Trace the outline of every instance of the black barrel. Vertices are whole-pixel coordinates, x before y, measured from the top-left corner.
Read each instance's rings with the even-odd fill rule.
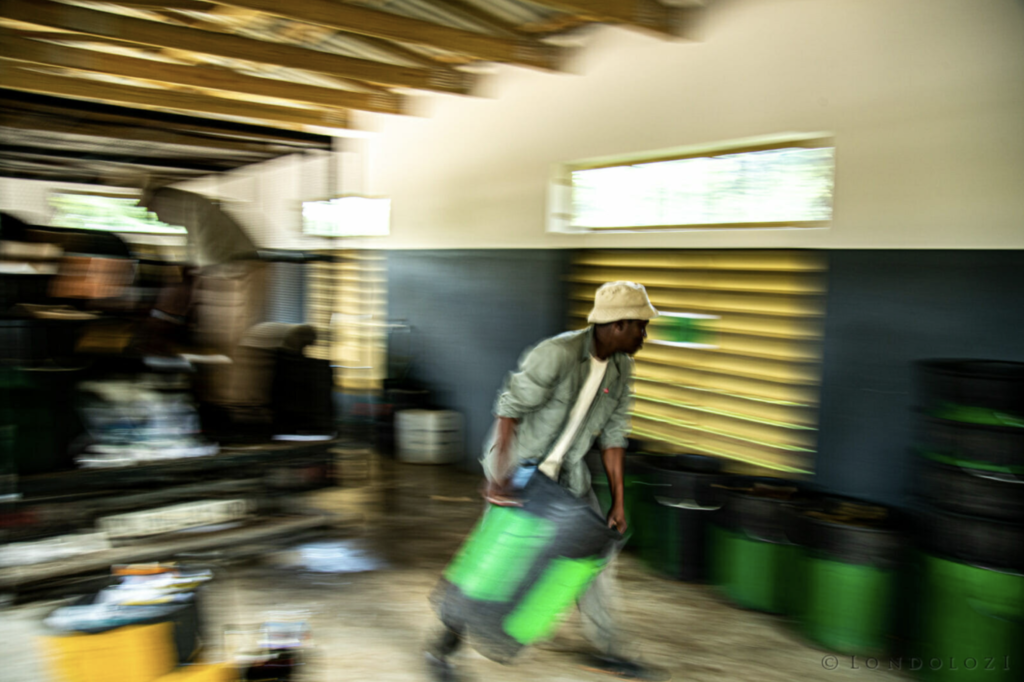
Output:
[[[979,417],[984,421],[988,420],[981,411],[990,411],[998,414],[990,415],[996,422],[1001,421],[1001,414],[1024,418],[1024,363],[994,360],[958,359],[932,359],[918,362],[918,377],[925,410],[935,416],[944,415],[958,421],[977,421]]]
[[[923,499],[932,506],[958,513],[1011,522],[1024,523],[1024,475],[955,465],[922,457],[919,461],[918,491]]]
[[[914,525],[921,549],[930,554],[938,555],[954,561],[998,570],[1024,573],[1024,524],[959,513],[922,504],[915,510]]]
[[[969,464],[1013,468],[1024,471],[1024,419],[1019,425],[1005,424],[978,424],[926,416],[921,417],[920,447],[926,454],[962,461]]]
[[[717,484],[722,482],[721,462],[718,458],[694,454],[651,456],[646,461],[647,468],[646,485],[643,480],[634,488],[639,496],[634,506],[635,516],[647,525],[644,547],[641,555],[652,568],[665,575],[682,581],[702,582],[708,579],[707,545],[708,531],[712,517],[721,507],[722,488]]]

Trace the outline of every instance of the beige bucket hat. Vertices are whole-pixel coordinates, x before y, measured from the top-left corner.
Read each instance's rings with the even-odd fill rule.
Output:
[[[659,313],[650,303],[646,290],[642,284],[626,281],[617,281],[603,284],[596,292],[594,306],[588,317],[588,322],[594,324],[602,324],[631,319],[648,320],[658,317]]]

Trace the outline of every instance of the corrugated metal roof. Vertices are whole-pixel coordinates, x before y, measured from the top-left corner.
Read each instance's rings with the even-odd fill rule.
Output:
[[[486,34],[490,33],[485,26],[442,4],[436,4],[428,0],[353,0],[349,4],[360,6],[397,15],[416,19],[454,28]]]
[[[489,13],[504,21],[521,26],[527,24],[541,22],[559,13],[551,9],[530,3],[517,0],[463,0],[468,4],[475,6],[479,10]]]

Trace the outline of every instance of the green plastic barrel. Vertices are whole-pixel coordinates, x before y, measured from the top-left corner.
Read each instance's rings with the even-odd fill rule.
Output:
[[[445,578],[460,589],[469,598],[477,601],[498,602],[508,601],[525,578],[537,557],[548,545],[556,531],[555,524],[547,519],[525,513],[513,507],[490,507],[445,572]]]
[[[799,568],[789,571],[789,611],[804,636],[824,649],[848,655],[882,656],[894,648],[897,588],[906,541],[904,518],[895,510],[865,501],[818,491],[787,512],[787,536],[799,545]]]
[[[474,647],[483,655],[500,662],[509,662],[522,649],[550,636],[576,600],[582,596],[607,562],[610,552],[622,539],[585,501],[573,497],[556,483],[541,474],[534,474],[522,492],[523,507],[490,506],[447,568],[432,598],[439,617],[448,627],[466,634]]]
[[[806,611],[809,597],[807,569],[808,570],[807,554],[806,549],[796,544],[786,543],[778,547],[778,557],[779,569],[775,585],[778,592],[777,604],[779,612],[798,621]]]
[[[655,571],[667,577],[679,578],[682,568],[682,561],[688,549],[687,536],[693,536],[692,532],[688,533],[686,518],[672,509],[661,504],[656,496],[649,495],[643,502],[646,509],[647,521],[652,540],[644,544],[641,555],[646,565]]]
[[[547,549],[558,531],[554,522],[509,507],[490,507],[446,572],[444,577],[470,599],[480,602],[506,603],[511,601],[541,554]],[[532,644],[550,635],[565,612],[585,590],[604,566],[604,560],[596,557],[574,559],[559,557],[553,559],[538,579],[504,619],[504,632],[524,646]]]
[[[710,530],[711,540],[710,566],[711,580],[721,590],[728,600],[740,607],[769,613],[784,613],[789,610],[793,591],[792,575],[786,569],[798,563],[799,548],[789,544],[769,542],[712,523]]]
[[[511,608],[502,617],[502,630],[521,645],[528,646],[549,636],[557,626],[568,608],[583,594],[606,563],[603,557],[593,556],[578,558],[554,557],[524,594],[518,594],[540,558],[550,547],[558,532],[555,522],[511,507],[490,507],[445,572],[445,579],[460,590],[465,597],[479,603],[510,604]]]
[[[706,534],[709,518],[720,506],[718,493],[714,486],[719,480],[720,460],[708,456],[685,453],[671,455],[663,454],[636,453],[627,455],[624,467],[624,504],[630,535],[626,548],[639,555],[646,565],[658,573],[680,580],[702,582],[707,579]],[[599,461],[595,457],[588,461],[591,470],[592,486],[605,514],[610,509],[611,497],[607,478]]]
[[[846,563],[817,552],[807,551],[804,558],[804,575],[806,595],[799,616],[803,633],[810,639],[828,650],[846,654],[880,655],[887,652],[896,574],[895,570],[868,565]]]
[[[711,581],[729,601],[743,608],[778,614],[787,613],[793,606],[794,594],[799,586],[796,582],[800,548],[788,540],[784,525],[784,510],[800,499],[800,485],[793,481],[759,477],[735,477],[724,481],[723,507],[710,526],[708,551]]]
[[[1024,650],[1024,574],[992,570],[931,555],[924,555],[919,621],[922,664],[916,674],[930,682],[1007,682],[1021,679],[1021,654]]]

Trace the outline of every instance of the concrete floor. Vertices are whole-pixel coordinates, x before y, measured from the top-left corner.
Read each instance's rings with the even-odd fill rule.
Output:
[[[328,682],[339,680],[413,681],[429,679],[421,654],[422,644],[436,622],[426,599],[443,569],[482,511],[477,478],[445,467],[403,465],[371,457],[368,470],[360,468],[348,486],[308,494],[307,502],[321,508],[359,514],[362,520],[354,529],[334,534],[345,545],[350,564],[343,573],[316,573],[303,569],[295,548],[266,553],[259,561],[224,567],[205,595],[209,660],[221,660],[242,631],[249,631],[269,617],[309,619],[314,641],[301,679]],[[679,583],[656,576],[631,555],[619,561],[618,576],[625,609],[623,628],[635,641],[640,659],[669,670],[674,680],[842,681],[860,679],[869,672],[873,679],[895,679],[900,673],[887,671],[888,661],[880,661],[879,670],[866,670],[866,660],[832,656],[806,644],[779,618],[729,607],[709,586]],[[467,649],[456,657],[462,681],[598,680],[611,678],[578,667],[578,652],[587,648],[574,613],[551,642],[527,652],[515,666],[500,666]],[[55,603],[36,603],[0,611],[0,634],[6,647],[4,679],[10,682],[50,680],[34,640],[41,631],[39,620]],[[365,467],[357,454],[346,465]]]

